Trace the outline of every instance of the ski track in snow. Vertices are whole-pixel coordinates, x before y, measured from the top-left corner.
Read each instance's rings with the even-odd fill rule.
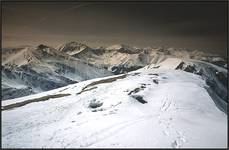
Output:
[[[148,116],[144,117],[140,117],[140,118],[129,121],[126,121],[119,123],[116,124],[108,127],[99,131],[93,133],[85,137],[82,138],[84,139],[79,141],[86,141],[85,144],[80,144],[80,147],[88,147],[98,142],[100,142],[108,137],[114,136],[116,134],[122,130],[123,130],[128,127],[132,125],[136,125],[138,123],[142,121],[144,121],[152,117],[153,116]]]
[[[184,145],[183,144],[187,142],[186,138],[183,133],[180,129],[178,129],[172,125],[172,121],[173,119],[172,117],[166,118],[168,117],[162,117],[162,114],[167,112],[166,111],[171,107],[171,106],[173,102],[172,102],[174,97],[168,94],[167,94],[164,99],[163,103],[161,107],[161,111],[159,117],[158,115],[159,123],[160,124],[164,127],[164,130],[162,131],[164,135],[169,136],[170,136],[171,132],[171,131],[175,131],[176,135],[176,139],[171,143],[171,147],[174,148],[180,148]],[[175,102],[174,105],[172,106],[175,106]],[[174,109],[174,108],[175,107],[171,108]]]

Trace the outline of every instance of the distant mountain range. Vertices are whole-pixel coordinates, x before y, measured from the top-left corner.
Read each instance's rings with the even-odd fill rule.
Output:
[[[197,50],[166,48],[151,48],[153,47],[141,48],[133,47],[128,45],[122,44],[113,45],[108,47],[92,48],[84,44],[76,42],[70,42],[54,48],[42,44],[35,47],[27,46],[9,49],[2,51],[2,99],[5,100],[24,96],[49,90],[86,80],[95,78],[121,74],[125,73],[145,67],[147,65],[155,66],[167,58],[175,57],[184,60],[182,65],[180,64],[179,69],[185,70],[189,72],[200,74],[209,80],[206,80],[217,89],[215,92],[222,97],[222,92],[225,100],[225,88],[228,89],[224,82],[227,78],[227,64],[226,59],[215,54],[207,53]],[[219,67],[212,67],[212,64]],[[212,75],[208,74],[210,70]],[[191,60],[198,60],[196,61],[189,61]]]

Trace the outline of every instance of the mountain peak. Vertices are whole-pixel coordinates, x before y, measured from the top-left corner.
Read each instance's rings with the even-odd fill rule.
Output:
[[[128,49],[132,48],[130,46],[123,44],[117,44],[110,46],[105,49],[110,50],[118,50],[122,48]]]
[[[136,54],[142,51],[144,49],[142,49],[135,47],[123,44],[115,44],[117,45],[113,45],[106,48],[106,50],[117,50],[121,53]]]
[[[89,47],[85,44],[78,42],[71,41],[71,42],[66,43],[62,45],[61,45],[58,47],[57,48],[59,51],[67,53],[69,55],[74,55],[81,51],[85,50],[86,49],[91,48]]]
[[[87,45],[79,42],[71,41],[72,42],[68,42],[60,46],[59,49],[65,47],[69,47],[67,48],[72,47],[89,47]]]
[[[48,46],[43,44],[41,44],[36,47],[40,49],[48,48]]]

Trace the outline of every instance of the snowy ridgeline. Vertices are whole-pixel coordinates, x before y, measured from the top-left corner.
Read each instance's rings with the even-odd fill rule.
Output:
[[[21,97],[54,89],[78,82],[79,82],[95,78],[121,74],[136,70],[150,64],[156,64],[168,58],[173,57],[183,59],[193,59],[213,63],[225,69],[227,68],[227,64],[226,59],[214,54],[204,52],[197,50],[180,49],[170,48],[164,48],[160,47],[156,48],[151,47],[141,48],[129,46],[130,45],[119,44],[107,47],[92,48],[84,44],[76,42],[69,42],[54,48],[42,44],[35,47],[30,46],[20,47],[14,49],[4,50],[2,54],[2,99],[4,100]]]
[[[141,69],[124,74],[94,79],[85,81],[42,93],[6,101],[2,101],[2,148],[32,148],[54,148],[105,147],[123,147],[180,148],[227,148],[227,115],[219,109],[207,91],[208,86],[202,76],[176,69],[182,61],[178,59],[168,59],[159,65],[160,67],[151,65]]]

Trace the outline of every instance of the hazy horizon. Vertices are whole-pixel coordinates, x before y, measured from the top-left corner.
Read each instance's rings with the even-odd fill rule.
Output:
[[[34,45],[45,44],[54,47],[72,41],[81,42],[91,47],[106,46],[120,43],[140,47],[144,47],[153,46],[158,47],[162,46],[178,48],[198,49],[223,55],[227,55],[227,9],[226,2],[141,2],[143,3],[125,2],[106,3],[98,2],[87,3],[71,2],[62,3],[42,2],[35,2],[31,3],[27,2],[4,2],[2,6],[2,47],[16,47],[22,45]]]

